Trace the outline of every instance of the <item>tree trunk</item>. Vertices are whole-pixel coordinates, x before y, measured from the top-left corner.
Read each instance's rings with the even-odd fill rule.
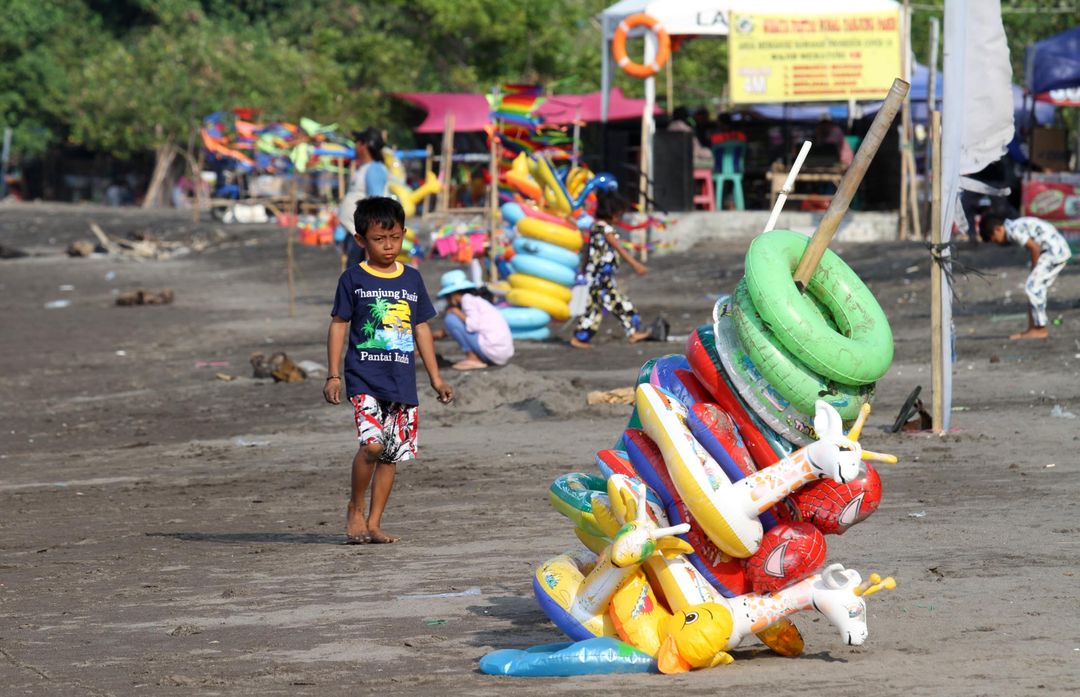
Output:
[[[177,153],[176,148],[170,139],[156,149],[155,165],[147,191],[142,204],[143,209],[161,207],[162,189]]]

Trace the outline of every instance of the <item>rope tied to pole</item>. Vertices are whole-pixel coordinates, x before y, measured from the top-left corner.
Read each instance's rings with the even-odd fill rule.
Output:
[[[976,267],[959,261],[959,251],[956,241],[951,241],[939,243],[921,242],[922,246],[929,251],[931,262],[938,265],[945,279],[951,295],[962,308],[964,304],[956,292],[954,276],[958,273],[966,280],[970,275],[985,281],[989,286],[989,274]]]

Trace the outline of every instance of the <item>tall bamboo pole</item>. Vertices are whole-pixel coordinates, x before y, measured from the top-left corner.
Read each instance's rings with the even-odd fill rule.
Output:
[[[902,108],[899,135],[899,140],[901,159],[901,178],[898,238],[902,240],[908,239],[909,223],[909,168],[907,158],[907,152],[911,149],[910,132],[910,100],[905,98]],[[904,78],[910,81],[910,66],[909,62],[910,52],[910,0],[904,0],[901,12],[901,62]]]
[[[498,279],[498,275],[496,263],[496,242],[500,216],[498,187],[499,181],[499,165],[498,161],[499,145],[497,133],[493,130],[490,140],[489,154],[490,158],[489,170],[491,179],[489,191],[489,220],[488,271],[490,282],[495,283]]]
[[[942,268],[935,258],[931,264],[931,319],[932,349],[932,419],[933,427],[940,430],[944,423],[944,403],[943,399],[944,369],[942,351]],[[942,216],[941,199],[941,113],[935,110],[931,112],[931,139],[933,151],[932,165],[931,202],[931,241],[934,246],[934,254],[939,254],[937,246],[941,243]]]
[[[440,176],[443,182],[437,198],[436,209],[440,212],[446,212],[450,206],[450,190],[452,175],[453,141],[454,135],[454,115],[451,111],[445,115],[441,159]]]
[[[930,22],[929,35],[929,56],[928,63],[929,69],[927,102],[928,114],[937,111],[937,100],[936,96],[937,86],[937,71],[940,23],[938,17],[931,17]],[[929,167],[933,160],[933,138],[928,136],[926,144],[925,161]],[[931,204],[931,200],[933,196],[931,177],[927,176],[925,181],[926,193],[925,199],[927,209]]]

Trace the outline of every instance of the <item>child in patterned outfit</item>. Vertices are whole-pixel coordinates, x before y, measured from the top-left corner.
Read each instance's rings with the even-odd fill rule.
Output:
[[[324,397],[330,404],[340,404],[342,393],[342,351],[347,333],[349,344],[344,356],[345,391],[352,404],[360,446],[352,461],[351,496],[347,511],[346,539],[347,543],[392,543],[399,539],[381,530],[381,519],[393,485],[397,463],[416,457],[418,404],[414,352],[418,350],[440,403],[452,402],[454,390],[442,380],[437,365],[431,331],[427,323],[436,314],[419,272],[395,260],[402,248],[405,214],[398,201],[384,197],[372,197],[360,200],[355,209],[355,240],[365,250],[367,260],[347,269],[339,279],[327,341],[329,374],[324,387]],[[365,514],[365,493],[371,484],[370,509]]]
[[[590,231],[584,274],[589,288],[589,303],[585,312],[580,318],[575,333],[569,342],[576,348],[591,348],[589,342],[599,327],[605,310],[615,316],[622,324],[629,342],[634,343],[649,338],[650,332],[640,330],[640,318],[632,304],[616,287],[615,276],[620,257],[639,275],[645,275],[648,269],[633,257],[619,242],[613,223],[621,218],[629,206],[616,190],[598,190],[597,195],[597,205],[594,223]]]
[[[1013,220],[990,215],[981,218],[979,231],[983,242],[993,242],[1005,246],[1012,244],[1025,247],[1030,253],[1032,270],[1027,279],[1025,288],[1029,301],[1029,325],[1027,330],[1011,335],[1009,339],[1044,339],[1048,337],[1046,306],[1049,288],[1070,259],[1071,251],[1066,240],[1054,226],[1043,220],[1033,217],[1023,217]]]

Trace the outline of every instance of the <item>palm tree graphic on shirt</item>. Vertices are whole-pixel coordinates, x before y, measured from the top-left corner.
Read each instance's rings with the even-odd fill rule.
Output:
[[[414,350],[411,321],[411,313],[408,303],[402,299],[392,304],[384,298],[379,298],[368,305],[370,317],[361,328],[367,340],[357,345],[358,349],[372,348],[410,352]]]

